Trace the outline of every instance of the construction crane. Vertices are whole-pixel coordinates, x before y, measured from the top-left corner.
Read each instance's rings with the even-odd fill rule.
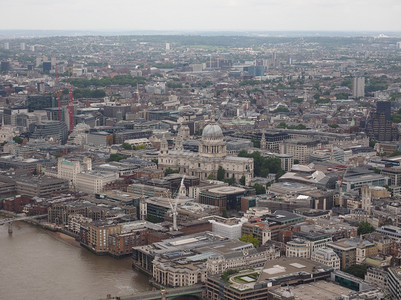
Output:
[[[73,100],[72,84],[70,84],[69,87],[69,93],[70,99],[68,107],[69,123],[69,133],[71,133],[74,127],[74,123]]]
[[[177,218],[178,213],[177,210],[178,200],[180,197],[181,196],[186,196],[186,189],[184,184],[185,176],[186,175],[184,175],[181,181],[180,187],[175,199],[174,204],[169,197],[169,202],[171,209],[171,215],[173,219],[173,229],[174,231],[178,231]]]

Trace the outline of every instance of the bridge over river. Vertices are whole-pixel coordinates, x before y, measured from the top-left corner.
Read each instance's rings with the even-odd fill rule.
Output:
[[[47,213],[42,215],[29,216],[23,215],[18,215],[12,218],[0,219],[0,225],[3,225],[8,224],[8,232],[11,233],[13,232],[13,228],[12,226],[14,222],[21,221],[31,220],[38,219],[42,218],[47,217]]]

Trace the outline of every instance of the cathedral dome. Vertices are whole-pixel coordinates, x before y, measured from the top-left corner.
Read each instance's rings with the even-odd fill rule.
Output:
[[[209,124],[203,128],[202,139],[205,140],[222,140],[223,138],[223,133],[219,125],[212,123],[213,124]]]

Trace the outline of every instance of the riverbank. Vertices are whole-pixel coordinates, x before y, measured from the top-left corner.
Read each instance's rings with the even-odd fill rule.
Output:
[[[76,239],[76,235],[72,234],[74,233],[67,232],[61,228],[53,224],[34,219],[29,220],[20,220],[25,223],[39,227],[45,230],[47,234],[57,240],[69,245],[76,247],[81,247],[79,242]],[[8,218],[14,218],[21,217],[21,215],[11,212],[3,210],[0,210],[0,216]]]
[[[81,246],[79,242],[73,237],[65,234],[61,232],[47,231],[46,232],[47,234],[57,240],[63,243],[74,247],[81,248]]]

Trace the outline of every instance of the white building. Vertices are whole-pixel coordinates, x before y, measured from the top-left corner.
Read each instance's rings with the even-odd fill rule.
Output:
[[[310,242],[305,240],[299,239],[295,239],[288,242],[287,241],[286,248],[286,256],[289,257],[293,257],[310,258]]]
[[[76,178],[76,182],[75,186],[77,190],[87,193],[93,193],[91,194],[102,192],[105,185],[114,181],[118,179],[119,176],[118,173],[108,172],[90,171],[85,172],[77,174]]]
[[[227,154],[226,145],[222,131],[219,125],[213,121],[203,129],[202,138],[199,147],[199,153],[184,150],[182,143],[182,138],[180,135],[176,138],[174,150],[170,151],[165,136],[162,140],[158,159],[160,168],[164,170],[168,168],[177,169],[182,173],[198,177],[202,180],[205,180],[212,174],[216,179],[219,166],[225,170],[224,176],[226,179],[234,177],[237,183],[243,175],[247,184],[249,184],[253,175],[253,169],[254,167],[252,158],[229,156]]]
[[[92,162],[91,158],[85,157],[82,161],[80,160],[67,160],[63,158],[59,158],[58,160],[57,173],[57,177],[60,178],[64,179],[69,180],[71,184],[75,185],[77,181],[77,175],[82,172],[92,170]]]
[[[71,214],[69,215],[68,216],[68,229],[76,234],[78,234],[80,233],[80,229],[82,225],[86,225],[92,222],[92,219],[84,216],[80,214]]]
[[[333,249],[327,247],[323,247],[323,248],[318,249],[312,253],[311,258],[312,261],[315,261],[321,264],[331,267],[335,270],[340,270],[340,260],[338,256],[334,251]]]
[[[244,218],[242,219],[233,218],[229,219],[217,217],[209,221],[212,225],[212,232],[230,239],[237,239],[241,237],[241,232],[242,224],[248,220]]]

